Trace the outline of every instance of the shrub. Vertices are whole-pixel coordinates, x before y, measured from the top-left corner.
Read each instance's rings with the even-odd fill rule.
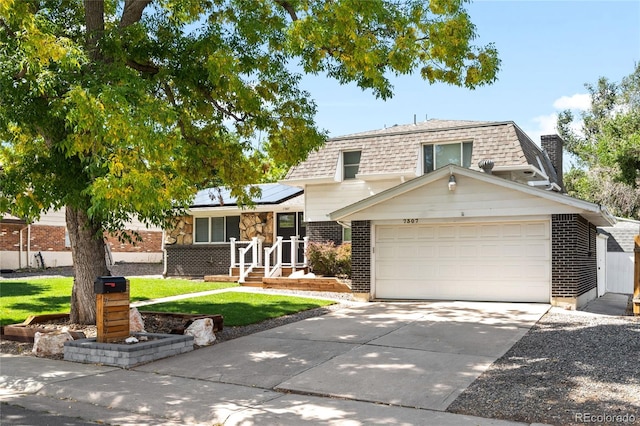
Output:
[[[320,243],[316,242],[312,242],[308,244],[307,255],[311,271],[317,275],[332,276],[343,276],[350,277],[351,273],[351,243],[346,243],[336,247],[333,242]]]
[[[347,278],[351,278],[351,243],[344,243],[336,248],[336,252],[338,271],[339,272],[335,275],[344,276]]]

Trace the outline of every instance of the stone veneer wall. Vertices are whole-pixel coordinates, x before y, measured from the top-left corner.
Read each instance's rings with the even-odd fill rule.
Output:
[[[272,245],[274,240],[274,225],[273,212],[248,212],[246,213],[242,213],[240,219],[240,240],[245,241],[250,241],[254,237],[263,238],[263,244]]]
[[[193,242],[193,216],[182,216],[175,218],[174,222],[175,224],[173,228],[166,231],[165,242],[166,245],[191,245]]]
[[[552,298],[576,298],[596,288],[597,284],[596,241],[597,232],[596,227],[578,214],[557,214],[552,216]]]

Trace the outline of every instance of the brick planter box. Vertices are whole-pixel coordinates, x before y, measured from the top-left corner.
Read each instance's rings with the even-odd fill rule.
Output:
[[[64,360],[82,363],[92,363],[127,368],[152,361],[188,352],[194,350],[194,336],[166,334],[142,333],[131,333],[139,339],[145,335],[149,340],[132,344],[114,343],[98,343],[95,339],[82,339],[64,343]]]

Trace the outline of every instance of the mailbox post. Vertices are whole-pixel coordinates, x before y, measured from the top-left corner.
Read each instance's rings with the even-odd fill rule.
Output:
[[[107,343],[129,338],[130,331],[129,318],[129,281],[123,277],[103,276],[97,278],[94,282],[94,291],[96,294],[96,312],[97,342],[103,343]]]

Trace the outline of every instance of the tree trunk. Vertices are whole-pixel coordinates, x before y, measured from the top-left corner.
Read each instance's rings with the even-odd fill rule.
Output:
[[[106,264],[103,234],[101,227],[91,222],[88,217],[86,211],[66,206],[66,222],[71,244],[74,272],[74,282],[72,290],[70,319],[71,323],[86,324],[96,324],[96,304],[93,284],[97,276],[111,275]]]

